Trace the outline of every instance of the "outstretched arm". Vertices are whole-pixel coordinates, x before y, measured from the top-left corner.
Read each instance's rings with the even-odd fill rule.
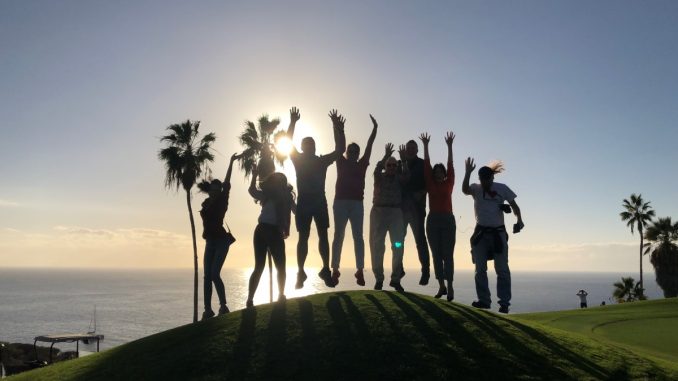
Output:
[[[430,163],[429,149],[430,135],[427,133],[422,133],[419,137],[420,141],[421,140],[424,147],[424,159]]]
[[[229,165],[224,181],[225,184],[228,183],[230,184],[230,181],[232,173],[232,169],[234,161],[241,158],[243,154],[237,155],[239,154],[235,153],[231,156]]]
[[[453,142],[456,136],[453,132],[448,132],[445,137],[445,141],[447,146],[448,155],[447,164],[447,175],[450,180],[454,183],[454,176],[453,157],[453,153],[452,148]]]
[[[465,174],[462,185],[462,192],[467,195],[470,195],[470,185],[469,187],[470,176],[473,171],[476,167],[474,163],[474,159],[470,158],[466,158],[465,165]]]
[[[378,124],[375,118],[370,114],[370,117],[373,124],[373,128],[368,140],[365,150],[361,159],[362,160],[370,161],[371,153],[374,141],[375,141],[377,132]]]
[[[401,184],[405,184],[410,181],[411,175],[411,174],[409,170],[407,160],[405,160],[406,156],[406,146],[401,144],[399,147],[399,154],[401,165],[401,169],[402,171],[400,175],[400,180]]]
[[[248,191],[251,196],[256,200],[260,200],[259,201],[263,199],[263,192],[257,188],[256,184],[258,175],[258,170],[256,166],[257,165],[255,165],[252,170],[252,177]]]
[[[300,119],[300,112],[298,108],[293,106],[290,110],[290,123],[288,127],[287,134],[288,138],[292,143],[297,121]],[[292,151],[291,153],[295,154],[299,154],[299,153],[295,146],[292,144]]]
[[[385,166],[386,161],[391,157],[394,152],[394,147],[392,143],[387,143],[385,146],[385,153],[383,158],[379,161],[375,167],[375,169],[374,173],[376,174],[381,173]]]
[[[327,158],[331,162],[337,159],[341,155],[343,154],[346,148],[345,134],[344,130],[345,118],[335,109],[330,111],[329,115],[332,121],[335,145],[335,150],[331,153],[323,157]]]
[[[509,201],[509,203],[512,207],[513,211],[517,218],[517,225],[518,223],[520,229],[524,228],[524,224],[522,218],[521,211],[514,198],[514,200]]]

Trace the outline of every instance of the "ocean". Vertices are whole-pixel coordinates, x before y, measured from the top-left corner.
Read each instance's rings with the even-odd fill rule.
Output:
[[[114,347],[143,337],[192,322],[192,270],[108,270],[0,269],[0,341],[32,343],[34,336],[63,333],[83,333],[89,330],[95,306],[97,332],[106,336],[101,345],[102,349]],[[612,284],[623,276],[638,276],[632,273],[593,273],[527,272],[513,271],[512,276],[513,298],[510,313],[518,313],[572,309],[579,308],[578,289],[588,290],[589,307],[598,306],[604,301],[611,305]],[[307,268],[309,278],[302,290],[294,290],[296,268],[288,268],[287,298],[334,290],[372,289],[374,278],[366,271],[367,286],[356,286],[352,271],[344,270],[336,289],[328,289],[317,276],[318,269]],[[225,283],[228,305],[232,311],[244,308],[247,292],[247,285],[251,269],[224,269],[221,276]],[[468,305],[476,298],[472,270],[455,271],[455,301]],[[430,295],[436,294],[437,286],[434,281],[427,286],[418,286],[419,270],[409,269],[402,283],[406,291]],[[255,299],[255,305],[270,301],[268,267],[262,277]],[[654,274],[648,272],[645,276],[646,292],[651,300],[663,297],[654,280]],[[59,349],[74,350],[74,344],[59,344]],[[490,270],[490,287],[494,294],[494,273]],[[199,290],[199,306],[202,310],[202,283]],[[218,307],[216,293],[212,296],[214,309]],[[388,271],[384,289],[388,290]]]

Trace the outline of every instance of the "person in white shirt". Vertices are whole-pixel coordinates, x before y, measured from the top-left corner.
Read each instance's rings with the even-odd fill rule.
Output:
[[[488,286],[487,269],[487,260],[494,260],[494,265],[497,276],[497,294],[500,313],[508,313],[511,299],[511,278],[508,263],[508,234],[505,227],[503,214],[513,212],[517,218],[517,222],[513,228],[513,234],[518,233],[524,226],[520,209],[515,201],[516,195],[509,187],[504,184],[494,182],[494,175],[503,171],[503,165],[499,162],[489,166],[482,167],[478,172],[480,183],[469,184],[471,174],[476,167],[472,158],[467,158],[465,165],[465,174],[462,186],[462,192],[473,197],[476,222],[476,226],[471,239],[471,247],[472,259],[475,265],[475,283],[478,300],[471,304],[477,308],[489,309],[491,305],[491,294]]]
[[[575,295],[579,296],[580,300],[580,308],[587,308],[587,297],[588,293],[585,290],[581,289],[583,290],[579,290],[579,292]]]

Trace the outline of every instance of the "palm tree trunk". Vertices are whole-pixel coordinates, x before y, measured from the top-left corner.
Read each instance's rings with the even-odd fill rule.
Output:
[[[640,287],[644,295],[643,276],[643,235],[642,226],[639,226],[640,240]]]
[[[188,208],[191,227],[193,248],[194,256],[194,275],[193,310],[193,323],[196,323],[198,319],[198,267],[197,244],[196,239],[195,224],[192,210],[191,201],[191,197],[190,190],[186,190],[187,194],[187,204]]]

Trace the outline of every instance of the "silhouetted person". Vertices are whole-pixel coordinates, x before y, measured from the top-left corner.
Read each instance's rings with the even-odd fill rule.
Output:
[[[503,184],[494,182],[494,175],[504,170],[500,162],[490,167],[486,166],[481,168],[478,173],[480,182],[469,185],[470,176],[475,167],[473,158],[467,158],[465,165],[466,169],[462,187],[462,193],[473,196],[476,225],[471,241],[472,259],[475,265],[475,283],[478,300],[472,303],[473,307],[488,309],[491,305],[491,296],[488,285],[487,270],[487,260],[494,260],[494,265],[497,276],[497,295],[499,299],[499,312],[508,314],[511,297],[511,278],[508,263],[508,235],[504,223],[504,212],[510,212],[508,205],[504,205],[504,201],[508,202],[517,218],[517,222],[513,228],[513,234],[518,233],[524,226],[519,207],[515,201],[516,195],[509,187]]]
[[[293,147],[290,157],[296,170],[298,196],[295,220],[297,229],[299,233],[299,241],[297,247],[297,260],[299,269],[295,288],[302,288],[307,276],[304,270],[304,265],[308,252],[308,241],[310,234],[311,222],[315,221],[319,239],[319,252],[323,262],[323,268],[318,274],[328,287],[334,287],[329,266],[329,256],[330,252],[328,238],[329,219],[327,203],[325,193],[325,182],[327,169],[345,150],[344,124],[345,119],[333,109],[329,115],[333,123],[335,150],[327,155],[316,156],[315,140],[311,137],[305,137],[302,141],[301,153]],[[300,112],[294,107],[290,112],[291,120],[288,130],[288,138],[293,139],[296,123],[300,118]]]
[[[587,297],[588,293],[584,290],[582,289],[576,294],[580,299],[580,308],[587,308]]]
[[[448,132],[445,137],[445,142],[447,146],[447,170],[441,162],[431,167],[429,148],[430,136],[423,133],[420,137],[424,147],[425,166],[424,170],[426,186],[429,200],[429,212],[426,222],[426,233],[431,251],[435,276],[439,284],[439,289],[435,296],[437,299],[446,294],[448,302],[454,299],[453,279],[454,269],[454,263],[453,254],[456,241],[456,223],[452,208],[451,198],[455,177],[453,162],[452,146],[455,135]]]
[[[233,162],[241,156],[235,154],[231,156],[229,166],[223,183],[216,178],[210,182],[204,181],[197,185],[201,191],[208,193],[208,198],[203,201],[200,213],[203,224],[203,232],[202,237],[206,240],[204,255],[204,283],[204,311],[202,315],[202,321],[215,316],[211,306],[212,289],[214,284],[220,304],[218,313],[221,315],[229,312],[226,299],[224,285],[220,276],[220,272],[225,261],[231,243],[227,237],[227,233],[223,226],[225,214],[228,208],[229,193]]]
[[[421,277],[419,283],[421,285],[427,285],[430,277],[430,264],[429,251],[426,238],[425,230],[426,208],[426,189],[424,177],[424,160],[418,157],[418,144],[413,140],[406,142],[404,159],[407,163],[408,169],[411,177],[403,189],[403,194],[402,207],[405,226],[404,234],[407,235],[407,225],[411,227],[413,235],[415,239],[416,247],[421,267]]]
[[[335,192],[335,198],[333,206],[335,230],[332,246],[332,282],[337,285],[340,274],[340,263],[346,225],[350,220],[355,254],[357,271],[355,275],[358,285],[365,286],[363,270],[364,266],[364,248],[363,231],[364,209],[363,201],[366,171],[369,164],[372,148],[377,132],[378,125],[374,117],[370,115],[373,124],[373,128],[368,140],[364,154],[360,157],[360,147],[355,143],[348,144],[346,151],[346,156],[340,155],[337,160],[337,178]]]
[[[255,262],[254,270],[249,281],[248,297],[246,303],[247,307],[253,307],[253,299],[265,266],[266,256],[269,251],[276,267],[279,295],[279,301],[285,301],[286,261],[284,240],[289,236],[291,219],[291,213],[295,208],[294,192],[285,175],[278,172],[271,174],[260,183],[260,189],[255,186],[258,174],[255,166],[249,189],[250,194],[262,207],[258,220],[258,224],[255,230],[253,239]]]
[[[402,188],[409,178],[406,161],[402,161],[400,170],[397,160],[393,157],[393,145],[389,143],[385,148],[385,154],[382,160],[378,162],[374,172],[374,182],[373,205],[370,214],[370,234],[369,238],[372,267],[376,280],[374,289],[380,291],[383,287],[384,273],[383,262],[386,234],[388,232],[391,244],[392,258],[392,271],[390,285],[398,291],[405,291],[401,285],[401,280],[405,274],[403,269],[404,233],[404,226],[402,208]],[[404,146],[401,146],[400,155],[404,156]]]

